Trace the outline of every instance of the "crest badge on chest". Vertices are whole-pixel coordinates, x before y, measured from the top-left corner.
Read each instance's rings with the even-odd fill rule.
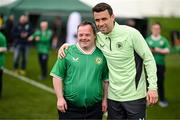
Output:
[[[95,63],[97,64],[101,64],[102,62],[102,58],[98,57],[95,59]]]
[[[116,48],[121,49],[123,46],[124,45],[120,42],[117,42],[116,44]]]

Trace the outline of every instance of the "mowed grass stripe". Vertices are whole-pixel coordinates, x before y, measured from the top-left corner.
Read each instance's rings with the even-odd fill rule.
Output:
[[[41,89],[45,90],[46,91],[54,94],[54,90],[51,88],[47,86],[36,81],[26,77],[16,74],[13,72],[5,68],[4,69],[4,73],[14,77],[20,80],[32,85]]]
[[[44,119],[42,120],[51,119],[56,119],[58,118],[56,106],[56,96],[53,94],[42,89],[40,89],[18,79],[7,74],[4,74],[3,77],[3,92],[2,97],[0,100],[0,119],[19,119]]]

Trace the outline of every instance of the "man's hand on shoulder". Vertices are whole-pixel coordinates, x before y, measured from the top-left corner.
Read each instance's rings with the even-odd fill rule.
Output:
[[[64,51],[65,51],[66,48],[67,50],[70,45],[67,43],[66,43],[62,45],[58,51],[58,58],[62,58],[61,59],[65,57],[66,55]]]

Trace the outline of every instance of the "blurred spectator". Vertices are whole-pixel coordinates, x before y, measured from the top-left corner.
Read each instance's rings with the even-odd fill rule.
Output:
[[[5,30],[5,34],[7,41],[7,46],[8,48],[12,47],[13,41],[12,30],[14,26],[14,15],[10,15],[5,23],[4,30]]]
[[[19,22],[15,27],[12,32],[14,40],[14,62],[13,60],[14,64],[14,69],[16,73],[20,73],[21,75],[25,75],[26,73],[25,68],[26,70],[27,58],[28,46],[28,42],[27,38],[32,34],[32,29],[30,24],[29,24],[27,16],[23,15],[21,16],[20,17]],[[21,69],[19,70],[18,71],[20,59],[21,61]]]
[[[0,32],[0,99],[2,97],[2,93],[3,79],[2,81],[3,77],[2,79],[3,73],[3,66],[5,61],[4,58],[5,60],[4,56],[4,52],[8,51],[7,50],[6,45],[6,39],[4,35]]]
[[[164,85],[165,75],[165,55],[169,53],[170,52],[169,47],[169,43],[167,39],[161,35],[161,25],[158,23],[154,23],[153,25],[152,23],[151,30],[152,34],[148,37],[147,36],[146,40],[152,52],[156,62],[157,68],[157,72],[158,82],[157,80],[158,87],[159,101],[159,105],[162,107],[167,107],[168,105],[168,103],[165,97]]]
[[[57,44],[58,46],[61,42],[62,45],[61,40],[62,26],[62,21],[60,17],[58,16],[56,16],[53,22],[52,27],[53,34],[52,41],[52,48],[57,48],[58,47]]]
[[[126,22],[127,25],[135,28],[136,24],[135,20],[131,19],[127,19],[127,24]]]
[[[0,17],[0,30],[1,28],[2,27],[4,23],[3,14],[1,14]]]
[[[172,31],[171,34],[171,43],[173,47],[180,46],[180,32],[178,31]]]
[[[33,41],[31,40],[35,39],[37,48],[39,61],[41,72],[40,80],[46,79],[48,71],[48,55],[50,46],[50,42],[52,35],[52,31],[48,29],[48,22],[46,21],[42,21],[40,24],[40,30],[37,30],[33,35],[29,37],[29,41]]]

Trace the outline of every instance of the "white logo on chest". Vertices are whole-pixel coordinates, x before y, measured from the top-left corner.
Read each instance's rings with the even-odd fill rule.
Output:
[[[73,57],[73,59],[72,57],[73,61],[78,62],[79,58],[77,57],[78,58]]]
[[[164,44],[164,41],[161,41],[159,42],[161,46]]]

